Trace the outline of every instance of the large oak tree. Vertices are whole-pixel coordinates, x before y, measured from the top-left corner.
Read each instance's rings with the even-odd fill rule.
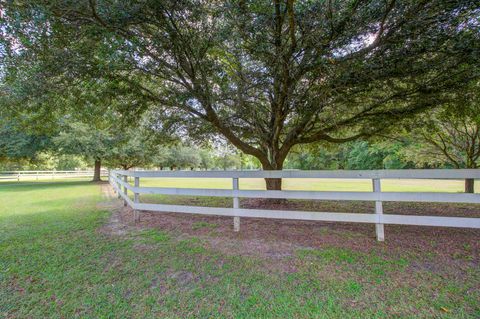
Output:
[[[243,152],[255,156],[266,170],[282,169],[286,156],[295,145],[324,141],[340,143],[375,134],[445,101],[450,95],[445,93],[461,87],[470,79],[478,76],[470,66],[479,64],[478,4],[474,1],[342,0],[279,0],[231,1],[195,0],[95,1],[57,1],[13,1],[4,6],[2,31],[6,33],[5,50],[10,55],[41,63],[42,75],[69,83],[79,78],[102,79],[110,82],[119,95],[132,95],[144,102],[138,104],[157,111],[159,120],[176,127],[187,128],[193,137],[214,132],[222,135]],[[276,179],[267,180],[267,189],[280,189],[281,181]]]

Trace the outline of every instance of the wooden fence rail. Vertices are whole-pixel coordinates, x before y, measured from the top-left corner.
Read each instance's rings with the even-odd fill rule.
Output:
[[[168,212],[215,215],[230,216],[234,217],[234,231],[240,231],[240,217],[246,217],[347,222],[375,224],[377,240],[384,241],[384,224],[480,228],[480,218],[425,216],[383,214],[383,202],[387,201],[404,202],[420,202],[467,203],[480,204],[480,194],[428,192],[381,192],[381,179],[464,179],[469,178],[480,179],[480,170],[469,169],[449,170],[432,170],[403,170],[335,171],[125,171],[119,170],[111,171],[109,180],[119,197],[124,199],[125,205],[129,205],[134,211],[136,221],[139,217],[139,211]],[[239,178],[302,178],[371,179],[373,192],[312,191],[239,190]],[[239,198],[269,198],[358,201],[375,201],[375,210],[371,214],[322,212],[279,210],[249,209],[240,208]],[[226,208],[144,203],[140,202],[141,194],[153,194],[198,196],[229,197],[233,198],[233,208]],[[171,188],[157,187],[140,187],[140,178],[232,178],[232,189]],[[127,177],[134,177],[134,185],[128,184]],[[129,190],[133,195],[133,201],[128,194]]]

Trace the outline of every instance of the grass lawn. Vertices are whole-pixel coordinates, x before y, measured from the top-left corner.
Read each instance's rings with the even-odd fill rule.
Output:
[[[469,242],[441,241],[434,236],[427,238],[432,250],[403,248],[392,242],[380,243],[351,232],[334,235],[347,241],[368,242],[369,247],[356,249],[347,245],[322,243],[313,247],[300,245],[288,246],[290,254],[255,254],[231,253],[218,247],[228,242],[234,246],[253,242],[219,228],[215,221],[204,219],[189,224],[191,231],[174,227],[149,227],[147,218],[142,225],[128,225],[116,232],[108,231],[113,210],[117,210],[119,202],[108,198],[101,190],[101,185],[82,181],[59,181],[55,183],[16,183],[0,185],[0,318],[207,318],[480,318],[480,268],[479,253],[475,238]],[[327,228],[313,228],[320,238],[332,236]],[[246,248],[252,251],[270,241],[265,238]],[[461,182],[452,182],[447,186],[453,191],[461,190]],[[214,183],[213,187],[230,187],[227,180]],[[295,189],[306,185],[285,183],[288,188]],[[354,186],[369,191],[367,182]],[[307,187],[327,187],[312,181]],[[455,254],[445,253],[455,246]],[[258,182],[251,184],[247,187],[260,187]],[[406,183],[398,186],[412,189]],[[152,182],[147,180],[142,185]]]

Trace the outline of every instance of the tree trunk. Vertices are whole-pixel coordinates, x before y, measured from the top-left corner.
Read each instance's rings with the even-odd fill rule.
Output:
[[[94,171],[93,182],[97,182],[101,181],[101,175],[100,177],[101,167],[101,160],[96,158],[94,166]]]
[[[470,179],[465,179],[465,193],[474,193],[474,179],[468,178]]]
[[[281,190],[282,188],[282,179],[280,178],[265,178],[266,188],[268,190]],[[283,166],[283,162],[279,163],[275,163],[274,165],[271,164],[267,166],[268,165],[262,165],[263,169],[267,171],[272,170],[282,170]]]
[[[265,178],[266,189],[269,190],[282,190],[282,178]],[[279,198],[268,198],[270,199],[265,199],[262,205],[266,205],[270,207],[277,208],[277,209],[282,207],[278,206],[281,205],[285,203],[287,199]],[[271,165],[265,166],[267,165],[262,165],[262,166],[265,171],[274,170],[282,170],[283,164],[282,162],[281,164]]]
[[[269,190],[281,190],[282,188],[282,179],[280,178],[265,178],[266,185],[266,189]]]

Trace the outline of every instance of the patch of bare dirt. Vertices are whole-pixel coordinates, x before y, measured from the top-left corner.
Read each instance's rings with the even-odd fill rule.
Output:
[[[128,224],[123,221],[121,211],[125,209],[123,205],[123,201],[117,199],[114,192],[112,187],[108,184],[104,183],[100,184],[103,197],[104,197],[104,201],[97,204],[98,209],[106,209],[111,211],[112,213],[107,223],[100,228],[99,232],[110,235],[122,236],[127,234],[130,228]]]
[[[376,251],[395,257],[407,253],[425,255],[437,255],[453,260],[461,260],[478,263],[480,258],[480,230],[468,229],[391,225],[385,225],[386,242],[380,243],[375,240],[375,226],[370,224],[337,223],[249,218],[242,218],[240,233],[233,232],[233,218],[228,217],[167,213],[142,212],[140,221],[136,226],[140,228],[156,228],[177,233],[205,238],[209,241],[212,247],[228,254],[241,255],[257,255],[272,258],[288,257],[298,248],[307,247],[311,248],[332,247],[345,248],[365,252]],[[450,216],[460,216],[480,217],[480,207],[476,205],[420,205],[416,203],[386,203],[385,208],[386,213]],[[288,201],[278,204],[269,204],[268,201],[252,200],[242,202],[242,207],[270,209],[305,209],[323,211],[333,211],[334,202],[315,202],[303,203],[299,201]],[[373,208],[368,204],[350,203],[350,206],[341,206],[341,211],[372,212]],[[128,209],[121,209],[118,214],[119,221],[124,224],[132,224],[133,212]],[[215,225],[215,227],[201,227],[197,225]]]

